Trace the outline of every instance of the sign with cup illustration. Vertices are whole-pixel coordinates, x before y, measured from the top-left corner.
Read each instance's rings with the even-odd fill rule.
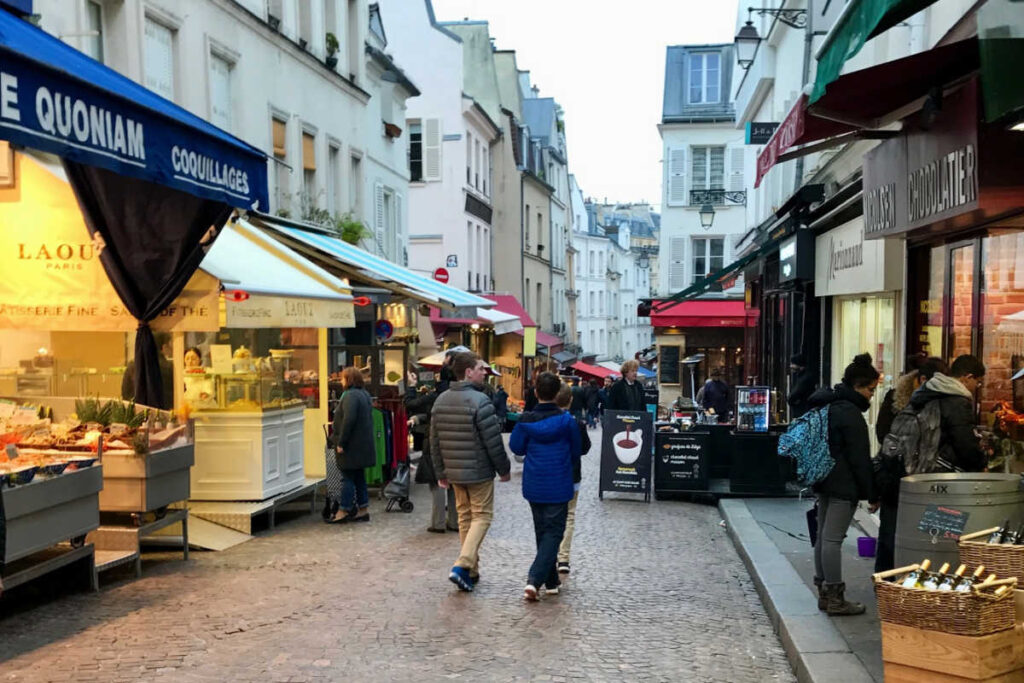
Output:
[[[606,411],[603,417],[600,482],[599,492],[640,493],[644,495],[645,500],[649,500],[651,475],[651,459],[653,439],[653,420],[651,414],[645,411]]]

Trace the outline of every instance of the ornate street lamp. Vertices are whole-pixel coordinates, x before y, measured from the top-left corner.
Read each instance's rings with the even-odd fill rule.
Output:
[[[699,212],[700,224],[706,230],[712,227],[715,214],[715,209],[711,204],[707,203],[701,206]]]
[[[754,60],[761,39],[751,20],[748,20],[735,37],[734,41],[737,57],[737,62],[740,67],[744,69],[749,69]]]
[[[650,262],[649,257],[645,249],[641,253],[637,261],[638,267],[644,270],[648,269],[650,266]]]

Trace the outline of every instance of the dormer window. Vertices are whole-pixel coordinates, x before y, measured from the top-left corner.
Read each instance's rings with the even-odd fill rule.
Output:
[[[688,100],[690,104],[711,104],[720,102],[721,86],[721,53],[706,52],[708,53],[692,53],[688,56],[689,64],[689,73]]]

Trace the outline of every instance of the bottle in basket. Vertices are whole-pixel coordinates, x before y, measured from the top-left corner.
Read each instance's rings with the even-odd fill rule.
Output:
[[[922,579],[926,576],[931,564],[930,559],[924,559],[921,563],[919,569],[913,570],[905,576],[901,583],[902,587],[907,588],[922,588]]]
[[[938,591],[952,591],[963,579],[966,568],[966,564],[961,564],[952,575],[947,575],[938,586]]]
[[[1020,541],[1021,535],[1024,530],[1021,526],[1014,530],[1008,530],[1003,539],[1001,544],[1010,545],[1017,545]]]
[[[1011,590],[1011,586],[1005,585],[1000,587],[994,591],[994,597],[1001,597]]]
[[[1002,526],[995,531],[988,537],[987,542],[991,544],[997,544],[1001,543],[1003,538],[1008,531],[1009,524],[1010,520],[1007,518]]]
[[[979,565],[971,576],[962,578],[955,588],[955,591],[960,592],[969,592],[972,585],[981,581],[985,566],[983,565]]]
[[[937,590],[940,583],[944,581],[947,574],[950,568],[950,564],[947,562],[942,564],[938,572],[936,573],[930,573],[922,583],[922,587],[927,590]]]

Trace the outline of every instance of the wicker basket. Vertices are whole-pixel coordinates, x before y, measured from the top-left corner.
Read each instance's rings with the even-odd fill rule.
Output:
[[[961,536],[959,540],[959,553],[961,563],[973,567],[984,565],[987,573],[994,573],[1001,577],[1024,577],[1024,545],[1012,545],[992,544],[973,539],[985,539],[999,527],[988,529]]]
[[[982,636],[1013,628],[1015,623],[1015,610],[1012,590],[997,598],[992,592],[1001,585],[1016,585],[1016,578],[1000,580],[988,583],[982,591],[975,589],[970,592],[938,591],[905,588],[898,584],[884,579],[904,574],[918,567],[917,564],[873,575],[879,617],[881,621],[948,633],[969,636]]]

